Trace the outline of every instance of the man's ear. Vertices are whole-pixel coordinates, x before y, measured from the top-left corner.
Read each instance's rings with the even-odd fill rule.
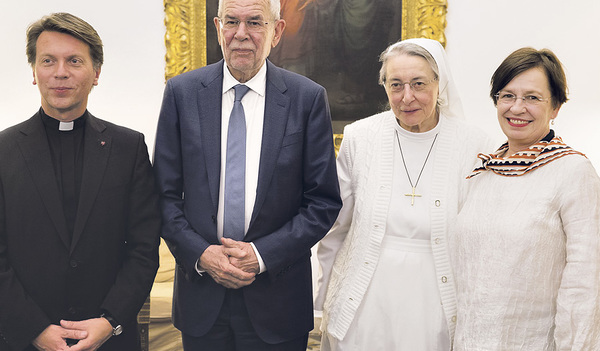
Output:
[[[279,42],[281,38],[285,28],[286,24],[285,20],[281,19],[276,21],[275,26],[275,31],[272,42],[271,47],[274,48]]]

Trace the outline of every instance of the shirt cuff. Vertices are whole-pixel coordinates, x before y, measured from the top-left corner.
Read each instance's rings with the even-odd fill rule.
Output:
[[[260,254],[257,249],[253,243],[250,243],[251,246],[257,258],[259,265],[259,270],[260,268],[259,274],[263,273],[266,271],[266,267],[264,262]]]
[[[200,258],[198,258],[197,262],[196,260],[195,268],[197,273],[201,276],[203,276],[203,273],[207,272],[203,270],[202,271],[200,264]]]

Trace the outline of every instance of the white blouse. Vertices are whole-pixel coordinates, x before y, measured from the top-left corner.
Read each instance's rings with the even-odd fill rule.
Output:
[[[450,232],[450,245],[457,286],[457,320],[454,350],[600,350],[600,180],[590,162],[580,155],[569,155],[561,158],[522,176],[506,177],[487,171],[468,180],[468,195],[458,214],[456,229]]]

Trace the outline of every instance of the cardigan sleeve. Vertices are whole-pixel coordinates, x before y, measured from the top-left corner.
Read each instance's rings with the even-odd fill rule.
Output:
[[[354,207],[354,193],[351,178],[351,153],[349,150],[351,136],[346,134],[341,144],[340,149],[336,163],[341,196],[343,204],[336,221],[326,236],[319,242],[318,247],[317,254],[319,261],[320,269],[317,281],[317,290],[315,296],[314,309],[322,312],[333,265],[337,254],[345,239],[351,224]]]
[[[585,159],[574,167],[570,167],[560,190],[561,196],[560,216],[566,238],[566,261],[557,298],[557,310],[555,320],[555,339],[557,350],[600,350],[600,180],[590,162]]]

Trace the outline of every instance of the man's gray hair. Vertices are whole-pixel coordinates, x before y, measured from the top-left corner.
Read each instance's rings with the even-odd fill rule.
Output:
[[[277,20],[281,19],[280,18],[280,9],[281,7],[280,0],[261,0],[264,1],[269,1],[270,5],[270,10],[272,19]],[[218,18],[223,18],[222,7],[223,9],[223,4],[225,0],[219,0],[218,6],[218,10],[217,14]],[[234,0],[226,0],[229,1],[236,1]]]

